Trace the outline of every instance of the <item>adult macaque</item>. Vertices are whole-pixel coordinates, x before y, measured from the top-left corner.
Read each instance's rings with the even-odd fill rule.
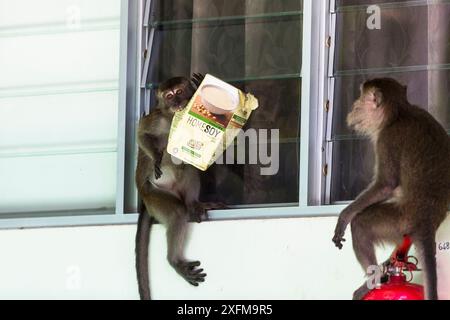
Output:
[[[437,284],[435,235],[438,228],[446,217],[450,198],[450,141],[446,132],[430,114],[416,106],[410,104],[407,99],[407,89],[395,80],[387,78],[366,81],[361,88],[361,96],[355,102],[352,110],[347,119],[348,125],[360,133],[370,137],[375,148],[376,162],[373,182],[340,214],[335,230],[333,241],[340,250],[347,225],[351,223],[353,246],[357,259],[366,272],[369,266],[378,265],[374,245],[383,242],[401,243],[403,235],[410,235],[417,249],[424,273],[425,299],[437,299]],[[353,294],[355,299],[362,298],[367,288],[362,287]]]
[[[147,211],[141,210],[139,217],[136,238],[136,266],[139,290],[141,299],[150,300],[149,276],[148,271],[148,253],[150,229],[154,218],[167,227],[167,259],[171,266],[190,284],[196,286],[205,280],[206,275],[200,267],[200,261],[186,261],[183,255],[187,225],[189,220],[201,221],[207,217],[207,209],[222,208],[221,204],[199,202],[200,186],[199,171],[190,165],[183,164],[177,165],[173,163],[171,157],[166,151],[171,123],[175,112],[184,109],[196,90],[189,79],[179,77],[170,79],[162,84],[157,91],[158,104],[149,115],[143,117],[140,121],[138,131],[138,143],[139,147],[138,160],[136,171],[136,183],[138,191]],[[201,75],[194,75],[192,82],[198,86],[202,79]]]

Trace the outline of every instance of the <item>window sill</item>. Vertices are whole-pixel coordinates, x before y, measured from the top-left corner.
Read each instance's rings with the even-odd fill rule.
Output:
[[[20,229],[43,228],[68,227],[97,226],[104,226],[121,225],[136,224],[138,215],[136,214],[112,214],[56,217],[17,218],[4,219],[0,219],[0,229]],[[264,208],[240,209],[222,210],[216,210],[210,213],[210,221],[221,221],[251,219],[270,219],[293,218],[316,217],[337,216],[345,207],[345,205],[332,205],[328,206],[292,207]]]
[[[269,219],[292,218],[336,216],[347,206],[345,205],[330,205],[328,206],[308,206],[288,207],[266,208],[239,209],[227,210],[216,210],[210,213],[210,220],[214,221],[227,220],[256,219]]]
[[[0,229],[20,229],[43,228],[66,227],[93,226],[135,224],[137,221],[137,214],[116,214],[112,213],[110,214],[74,216],[54,217],[19,218],[0,219]]]

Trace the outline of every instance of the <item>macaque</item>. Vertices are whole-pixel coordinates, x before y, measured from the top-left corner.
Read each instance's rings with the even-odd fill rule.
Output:
[[[435,234],[440,225],[446,217],[450,198],[450,140],[446,132],[438,122],[426,111],[409,103],[407,99],[407,88],[393,79],[382,78],[366,81],[361,87],[361,95],[354,103],[353,108],[347,119],[348,125],[360,133],[369,137],[374,145],[376,158],[375,171],[372,183],[340,214],[335,230],[333,241],[338,248],[342,249],[346,227],[351,224],[353,246],[355,254],[365,272],[369,266],[378,266],[374,245],[384,242],[400,244],[404,235],[411,236],[416,247],[424,274],[425,299],[437,299],[437,283]],[[354,299],[360,299],[368,292],[367,285],[354,292]]]
[[[207,210],[217,208],[223,208],[223,205],[216,203],[203,203],[199,201],[200,183],[199,171],[195,168],[186,164],[175,165],[171,157],[166,151],[172,119],[175,113],[184,109],[195,92],[195,88],[189,79],[178,77],[165,82],[157,89],[157,96],[158,104],[149,114],[140,120],[138,131],[138,143],[139,147],[138,160],[136,171],[136,186],[147,212],[140,210],[136,238],[136,266],[140,296],[144,300],[150,300],[148,265],[148,257],[149,237],[151,225],[154,219],[165,225],[167,229],[167,258],[170,265],[191,285],[196,286],[205,280],[206,275],[200,267],[200,261],[187,261],[183,256],[183,252],[188,222],[192,220],[199,222],[207,218]],[[203,78],[203,76],[195,74],[192,81],[197,87]]]

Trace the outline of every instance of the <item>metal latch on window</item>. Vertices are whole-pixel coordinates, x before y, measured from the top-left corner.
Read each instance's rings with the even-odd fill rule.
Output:
[[[323,167],[322,172],[324,176],[327,176],[328,174],[328,164],[325,164]]]

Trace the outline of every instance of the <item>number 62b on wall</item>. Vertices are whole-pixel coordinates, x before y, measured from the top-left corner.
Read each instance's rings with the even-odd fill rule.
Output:
[[[450,241],[448,242],[442,242],[438,243],[438,250],[441,251],[450,251]]]

